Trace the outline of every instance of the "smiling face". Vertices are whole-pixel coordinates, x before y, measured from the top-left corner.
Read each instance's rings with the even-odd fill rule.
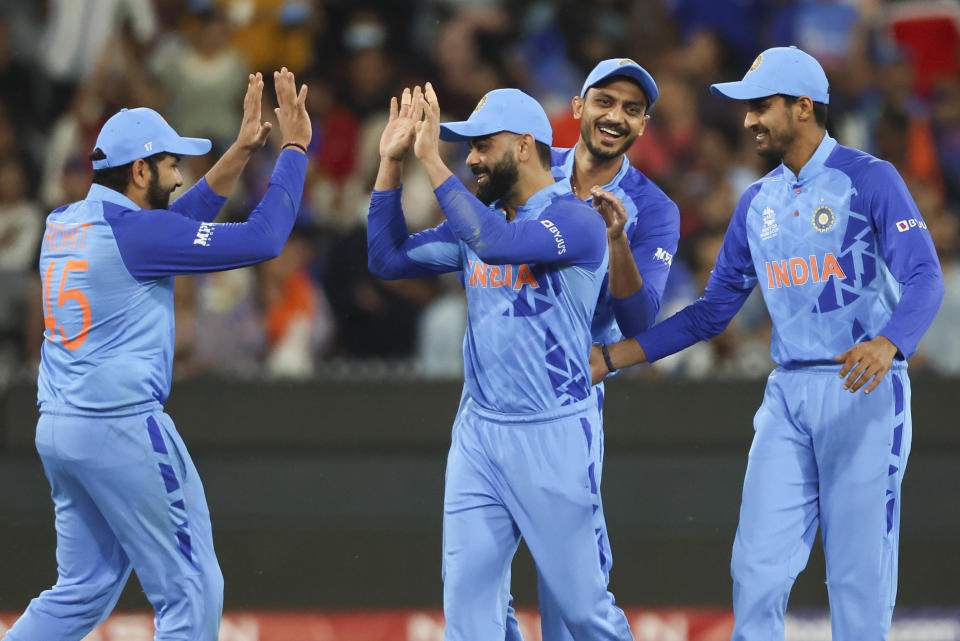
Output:
[[[470,139],[470,151],[466,163],[477,178],[477,198],[487,206],[498,200],[504,200],[516,186],[519,178],[519,173],[513,148],[519,136],[508,132],[501,132],[496,134]]]
[[[645,114],[648,104],[646,94],[636,82],[622,77],[616,77],[597,84],[587,90],[586,96],[573,98],[573,110],[575,118],[581,120],[580,137],[587,148],[597,159],[606,160],[615,159],[626,152],[638,136],[642,135],[649,117]]]
[[[747,112],[744,122],[744,127],[751,130],[755,134],[756,152],[767,159],[781,160],[797,140],[799,133],[793,111],[798,103],[788,106],[782,95],[775,95],[747,101]]]

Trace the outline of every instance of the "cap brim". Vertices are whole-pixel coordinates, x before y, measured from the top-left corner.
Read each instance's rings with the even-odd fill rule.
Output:
[[[200,156],[209,152],[212,147],[212,142],[208,139],[183,137],[179,137],[176,141],[165,146],[169,148],[162,150],[172,154],[183,156]]]
[[[457,122],[445,123],[440,125],[440,139],[449,142],[461,141],[497,133],[503,129],[492,130],[487,126],[482,123],[466,121],[461,121]]]
[[[777,91],[742,81],[733,81],[735,82],[718,83],[710,85],[710,90],[713,95],[725,97],[736,100],[749,100],[767,97],[777,94]]]

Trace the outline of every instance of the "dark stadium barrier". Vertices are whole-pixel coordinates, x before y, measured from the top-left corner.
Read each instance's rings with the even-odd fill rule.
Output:
[[[437,608],[441,598],[439,551],[443,471],[450,426],[460,395],[459,383],[423,381],[277,383],[195,380],[178,382],[167,406],[193,455],[206,487],[218,552],[226,580],[227,608]],[[602,488],[615,561],[611,587],[619,603],[640,606],[729,606],[729,553],[736,526],[741,483],[752,432],[752,417],[762,397],[763,382],[695,382],[614,380],[608,384],[605,419],[606,453]],[[956,606],[960,601],[960,548],[960,431],[955,427],[958,381],[916,378],[913,383],[914,442],[904,485],[899,603],[904,606]],[[0,611],[17,611],[55,579],[54,534],[49,490],[33,447],[35,388],[16,384],[0,396]],[[822,554],[818,546],[792,594],[791,607],[826,608]],[[536,604],[536,583],[531,561],[522,547],[514,569],[514,592],[520,605]],[[123,609],[147,607],[134,580],[119,603]]]

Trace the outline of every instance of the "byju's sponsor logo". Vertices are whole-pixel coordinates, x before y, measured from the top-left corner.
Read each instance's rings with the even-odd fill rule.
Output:
[[[910,219],[902,220],[897,222],[896,226],[899,232],[904,232],[914,228],[927,229],[926,223],[922,220],[912,218]]]
[[[555,225],[550,221],[545,219],[540,221],[543,226],[552,234],[557,245],[558,255],[563,255],[566,251],[565,242],[563,237],[556,225]]]

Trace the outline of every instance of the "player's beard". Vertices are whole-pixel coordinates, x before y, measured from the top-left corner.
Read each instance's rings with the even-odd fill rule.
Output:
[[[773,130],[768,128],[757,126],[752,129],[755,134],[762,133],[767,135],[767,144],[763,147],[757,147],[757,153],[763,158],[778,162],[782,161],[783,157],[798,137],[798,133],[791,117],[788,114],[787,126],[779,130]]]
[[[148,205],[152,209],[167,209],[173,189],[164,187],[160,185],[158,171],[154,168],[148,187],[146,197]]]
[[[604,124],[603,126],[614,130],[620,133],[627,134],[620,145],[616,148],[610,149],[602,147],[594,142],[594,136],[600,123],[595,121],[591,123],[581,120],[581,136],[587,148],[594,157],[600,160],[611,160],[617,158],[625,153],[635,141],[639,134],[630,135],[630,130],[620,125],[614,125]]]
[[[472,168],[474,175],[486,174],[488,178],[487,183],[478,185],[477,198],[487,206],[498,200],[502,200],[512,191],[519,179],[518,169],[512,151],[508,151],[491,169],[481,166],[476,166]]]

